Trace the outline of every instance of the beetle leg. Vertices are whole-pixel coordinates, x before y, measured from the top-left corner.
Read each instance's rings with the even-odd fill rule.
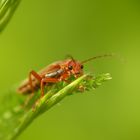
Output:
[[[61,81],[65,81],[66,83],[70,83],[70,82],[67,78],[70,76],[68,74],[64,74],[60,77]]]
[[[56,83],[60,81],[59,79],[53,78],[43,78],[41,81],[40,85],[41,89],[41,97],[45,96],[44,95],[44,89],[45,83]]]
[[[38,73],[36,73],[33,69],[29,74],[29,85],[31,86],[32,94],[34,92],[34,88],[32,82],[32,76],[34,76],[40,83],[42,79]]]

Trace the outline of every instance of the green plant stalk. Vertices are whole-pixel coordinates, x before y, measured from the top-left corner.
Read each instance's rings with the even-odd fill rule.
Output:
[[[13,15],[15,11],[21,0],[5,0],[0,6],[0,32],[4,31],[3,30],[9,22]]]
[[[11,0],[7,0],[3,1],[0,5],[0,19],[2,19],[5,14],[8,10]]]
[[[23,129],[24,131],[26,127],[39,115],[46,111],[52,107],[60,101],[76,88],[81,81],[86,77],[88,76],[86,75],[85,75],[81,77],[76,80],[67,86],[65,87],[54,95],[48,100],[48,95],[50,94],[46,94],[43,98],[41,98],[37,104],[34,109],[30,109],[28,113],[25,114],[21,120],[21,122],[20,126],[13,131],[13,134],[8,137],[9,140],[13,140],[14,139],[19,135],[20,135],[21,132],[22,134]]]
[[[93,76],[89,74],[86,74],[81,77],[80,77],[72,82],[69,84],[64,83],[66,82],[59,83],[57,84],[46,93],[43,98],[38,99],[38,96],[35,97],[37,97],[36,100],[35,99],[33,103],[27,110],[22,107],[20,107],[20,103],[18,101],[16,105],[17,107],[18,105],[18,109],[12,109],[15,108],[12,104],[11,108],[6,109],[5,108],[3,113],[0,117],[0,123],[1,127],[0,126],[0,130],[3,126],[4,128],[1,133],[5,132],[2,138],[4,140],[13,140],[17,138],[36,118],[47,111],[47,110],[51,109],[54,105],[58,103],[64,98],[68,95],[72,95],[76,93],[77,92],[83,92],[87,90],[95,89],[99,86],[105,81],[110,80],[111,78],[110,74],[102,74],[98,76],[94,77]],[[17,96],[16,92],[11,91],[11,93],[10,102],[12,96]],[[84,91],[79,91],[79,87],[82,87],[80,86],[84,87]],[[1,124],[3,121],[4,125],[2,125]],[[9,102],[9,101],[7,103],[11,104]],[[11,129],[10,127],[11,125]]]

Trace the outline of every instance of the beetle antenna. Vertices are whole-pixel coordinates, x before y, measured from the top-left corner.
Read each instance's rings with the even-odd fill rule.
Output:
[[[68,54],[67,56],[66,54],[66,58],[70,58],[72,61],[76,61],[75,60],[72,56]]]
[[[81,62],[83,64],[89,61],[100,58],[111,57],[116,55],[113,53],[110,54],[107,54],[95,56]]]

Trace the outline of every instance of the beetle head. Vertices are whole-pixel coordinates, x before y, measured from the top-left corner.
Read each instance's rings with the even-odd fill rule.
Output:
[[[70,75],[74,75],[76,78],[82,75],[83,75],[83,66],[79,61],[72,59],[71,59],[67,61],[66,69],[67,71]]]

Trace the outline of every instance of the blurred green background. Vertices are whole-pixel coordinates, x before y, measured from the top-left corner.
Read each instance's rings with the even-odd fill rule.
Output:
[[[122,56],[126,60],[124,64],[117,59],[104,59],[90,62],[85,65],[85,72],[92,72],[95,74],[110,72],[114,79],[105,84],[95,91],[88,92],[69,97],[65,99],[58,105],[34,121],[19,138],[19,140],[28,140],[32,139],[36,140],[40,139],[63,140],[119,140],[140,140],[140,100],[139,75],[140,67],[139,63],[140,55],[140,2],[137,0],[118,0],[114,1],[108,0],[51,0],[53,1],[43,0],[38,1],[30,0],[22,0],[22,1],[12,19],[2,34],[0,34],[0,88],[3,91],[27,77],[28,73],[31,69],[38,70],[54,61],[64,59],[67,54],[71,54],[75,59],[83,60],[96,55],[105,53],[114,52]]]

